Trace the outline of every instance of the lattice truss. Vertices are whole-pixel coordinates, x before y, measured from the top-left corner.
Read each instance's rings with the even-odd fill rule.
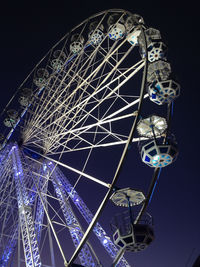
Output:
[[[116,25],[120,22],[126,25],[126,33],[122,39],[112,40],[109,36],[110,27],[108,20],[114,11],[103,12],[88,19],[73,29],[56,44],[44,57],[21,85],[6,107],[2,116],[5,129],[3,134],[5,138],[1,147],[0,157],[1,163],[0,174],[0,266],[5,266],[17,259],[19,267],[21,261],[26,262],[26,266],[57,266],[53,251],[59,252],[63,261],[67,264],[66,254],[60,240],[67,234],[66,241],[71,236],[72,243],[78,247],[84,234],[84,227],[80,218],[87,225],[92,222],[93,215],[76,191],[81,182],[86,178],[94,181],[93,185],[101,184],[109,190],[119,161],[123,147],[127,142],[134,119],[137,115],[138,105],[141,99],[141,83],[146,62],[138,47],[128,41],[129,33],[133,31],[135,20],[130,25],[126,23],[132,15],[122,10],[118,10]],[[119,252],[98,222],[92,230],[113,261]],[[100,266],[100,262],[88,240],[79,254],[80,263],[84,266]],[[98,21],[93,32],[102,30],[100,41],[94,43],[89,36],[90,27],[94,21]],[[112,158],[111,168],[105,169],[102,173],[102,167],[106,162],[108,157]],[[60,165],[67,169],[72,185],[58,167]],[[73,37],[78,34],[76,41],[78,51],[72,51]],[[129,266],[125,259],[121,258],[117,266]],[[7,143],[12,137],[19,144]],[[143,140],[135,135],[132,141]],[[59,51],[59,56],[55,58],[55,51]],[[48,253],[52,257],[42,257]],[[46,263],[42,262],[44,258],[48,259]],[[80,43],[83,35],[84,42]],[[148,98],[146,93],[143,98]],[[74,208],[79,215],[77,217]]]
[[[55,239],[58,247],[65,263],[66,259],[64,255],[63,244],[59,239],[60,235],[67,237],[67,231],[70,235],[75,247],[78,245],[84,233],[84,231],[73,209],[79,212],[88,224],[92,221],[93,215],[77,192],[64,175],[55,164],[49,161],[41,161],[29,160],[18,147],[17,144],[9,144],[0,154],[1,165],[0,172],[1,172],[0,193],[0,266],[5,267],[14,262],[16,253],[18,256],[18,266],[20,266],[20,262],[26,262],[26,266],[57,266],[54,256],[54,248],[52,239]],[[98,222],[93,231],[100,243],[113,260],[117,256],[118,250]],[[88,240],[79,254],[79,260],[83,266],[100,266],[100,262],[95,253]],[[129,266],[126,260],[122,258],[117,266]],[[51,257],[46,257],[47,262],[43,261],[43,256],[48,250],[50,253]],[[74,207],[70,204],[70,200]]]
[[[51,66],[51,55],[47,61],[45,69],[51,74],[46,81],[45,86],[35,93],[32,102],[20,124],[23,142],[25,146],[40,148],[50,155],[70,152],[93,148],[122,144],[126,142],[128,134],[127,128],[122,129],[119,125],[122,120],[129,119],[133,116],[139,96],[140,90],[139,84],[124,86],[127,81],[137,74],[144,66],[144,60],[139,56],[138,49],[128,44],[126,38],[121,41],[114,42],[108,38],[108,34],[105,34],[103,40],[97,45],[88,42],[80,52],[76,54],[71,54],[67,48],[71,35],[67,36],[60,48],[66,55],[65,61],[62,67],[57,71],[53,70]],[[82,35],[89,22],[85,22],[77,31]],[[106,19],[105,14],[99,20],[99,25]]]

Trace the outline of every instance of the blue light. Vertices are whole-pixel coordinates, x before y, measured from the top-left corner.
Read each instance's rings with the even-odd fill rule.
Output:
[[[156,97],[156,94],[152,94],[152,99],[156,99],[157,95]]]
[[[150,159],[146,154],[145,159],[146,162],[150,162]]]
[[[151,195],[149,199],[149,205],[152,199],[152,197],[154,193],[157,183],[159,179],[160,175],[162,169],[160,167],[159,171],[158,176],[153,188]]]

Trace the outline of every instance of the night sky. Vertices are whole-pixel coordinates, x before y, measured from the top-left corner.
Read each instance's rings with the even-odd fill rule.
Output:
[[[149,248],[143,252],[135,254],[126,254],[127,260],[135,267],[191,267],[195,259],[200,253],[200,215],[199,211],[200,195],[199,155],[199,64],[200,60],[199,53],[199,38],[198,23],[199,13],[191,1],[178,4],[166,1],[125,1],[79,1],[46,0],[42,1],[19,1],[13,2],[9,1],[1,7],[0,24],[1,39],[0,43],[1,53],[0,75],[1,83],[0,111],[4,107],[17,88],[36,64],[57,41],[74,26],[95,13],[112,8],[121,8],[140,15],[144,18],[146,25],[159,29],[169,48],[168,53],[168,60],[171,64],[172,69],[181,85],[181,95],[175,102],[172,128],[178,142],[180,153],[176,162],[163,170],[148,210],[154,218],[155,232],[156,238]],[[120,180],[120,185],[134,187],[134,175],[138,176],[148,188],[152,173],[147,166],[141,163],[138,155],[137,159],[131,157],[131,151],[124,166],[123,172],[127,177],[125,181]],[[110,224],[105,214],[101,221],[103,225]]]

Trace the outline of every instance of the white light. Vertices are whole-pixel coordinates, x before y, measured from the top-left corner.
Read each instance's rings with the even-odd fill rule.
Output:
[[[159,161],[160,157],[161,156],[157,155],[153,157],[153,161],[155,162]]]
[[[103,244],[107,244],[108,242],[109,241],[105,238],[103,241]]]

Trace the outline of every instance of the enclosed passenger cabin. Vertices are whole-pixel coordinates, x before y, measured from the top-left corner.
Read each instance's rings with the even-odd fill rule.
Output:
[[[139,37],[141,33],[141,25],[144,24],[144,21],[142,17],[136,14],[133,15],[128,17],[125,22],[125,26],[127,34],[126,40],[133,46],[138,45],[139,43]]]
[[[167,80],[170,75],[171,71],[171,67],[169,63],[163,60],[159,60],[148,64],[147,75],[147,82],[150,83],[154,82],[155,80],[159,81],[163,81]]]
[[[70,50],[71,53],[76,54],[80,52],[83,48],[84,41],[84,37],[81,35],[77,33],[77,34],[72,35],[71,39]]]
[[[157,80],[152,83],[148,85],[148,92],[150,100],[155,103],[159,105],[168,104],[175,100],[180,94],[180,85],[176,82],[174,80],[170,79],[170,80],[163,81],[159,81]]]
[[[55,50],[57,51],[54,51],[53,55],[53,59],[51,61],[51,65],[53,69],[53,70],[57,71],[61,70],[65,62],[66,56],[66,55],[63,51],[59,50]]]
[[[17,122],[19,118],[18,116],[18,112],[16,110],[12,109],[11,109],[7,111],[7,116],[4,120],[4,125],[9,128],[14,127]]]
[[[147,48],[148,60],[150,62],[154,62],[161,59],[161,60],[166,59],[167,46],[162,42],[155,42],[151,43]]]
[[[32,100],[33,93],[32,89],[28,88],[24,88],[22,89],[21,89],[19,98],[18,100],[21,106],[24,107],[28,107],[29,103],[30,104]]]
[[[126,32],[126,29],[124,24],[124,20],[121,14],[115,13],[111,15],[110,15],[107,22],[108,26],[108,35],[110,39],[115,41],[117,40],[121,40],[124,36]]]
[[[36,71],[35,76],[33,80],[34,84],[40,88],[44,87],[47,83],[48,77],[49,77],[49,73],[46,69],[42,68],[40,68]]]
[[[113,239],[116,246],[130,252],[138,252],[143,250],[147,248],[155,238],[154,235],[153,229],[149,225],[141,224],[130,224],[129,228],[128,228],[124,231],[121,230],[123,229],[117,229],[113,235]]]
[[[146,42],[147,47],[153,43],[156,42],[161,41],[161,36],[160,31],[154,28],[150,28],[152,27],[145,29],[144,32],[146,40],[143,39],[143,36],[140,36],[139,41],[141,48],[144,48],[145,46],[145,40]]]
[[[128,16],[126,20],[125,21],[125,26],[127,33],[131,32],[132,31],[137,27],[139,26],[137,25],[142,25],[144,24],[144,20],[140,15],[136,14],[131,14],[133,15]]]
[[[141,33],[141,31],[139,27],[135,27],[127,36],[126,38],[129,43],[134,46],[137,45],[138,45],[138,39]]]
[[[143,214],[142,218],[136,223],[134,223],[133,215],[130,211],[130,210],[117,215],[113,218],[113,220],[111,226],[112,227],[114,227],[113,239],[114,243],[117,247],[126,250],[124,251],[137,252],[143,250],[149,246],[154,239],[154,234],[151,215],[147,213]]]
[[[89,27],[89,31],[88,38],[89,43],[91,43],[96,46],[102,42],[104,37],[104,28],[103,24],[99,24],[98,21],[95,21],[91,23]]]
[[[174,144],[157,144],[155,140],[153,140],[144,145],[143,146],[140,153],[141,153],[141,158],[144,163],[151,167],[165,167],[169,165],[176,160],[178,154],[178,150],[176,145]]]

